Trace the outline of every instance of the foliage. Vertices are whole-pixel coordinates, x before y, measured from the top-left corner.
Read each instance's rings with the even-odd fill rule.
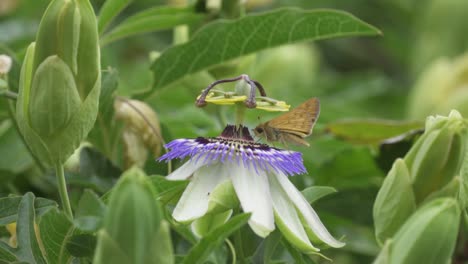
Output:
[[[131,0],[2,0],[0,7],[0,54],[11,56],[12,62],[0,61],[0,263],[327,263],[330,258],[336,263],[466,263],[468,186],[468,134],[467,21],[465,0],[384,1],[230,0],[219,1]],[[307,147],[266,142],[272,146],[301,152],[308,174],[288,177],[306,203],[311,205],[331,234],[346,246],[332,249],[306,225],[308,218],[289,201],[284,201],[284,208],[299,220],[295,222],[275,212],[276,229],[263,238],[250,228],[253,213],[242,211],[242,204],[231,182],[223,182],[206,195],[211,199],[206,214],[188,223],[177,222],[171,215],[193,180],[170,180],[165,176],[184,165],[183,161],[159,162],[155,160],[169,151],[161,147],[176,138],[217,137],[226,125],[235,123],[242,111],[245,126],[252,128],[282,114],[251,109],[239,110],[243,103],[196,108],[195,101],[206,87],[217,80],[235,77],[245,73],[264,88],[267,95],[256,99],[268,105],[273,97],[294,108],[312,96],[320,99],[320,116]],[[220,102],[239,97],[240,84],[221,83],[214,88]],[[314,246],[304,247],[292,231],[298,225]]]

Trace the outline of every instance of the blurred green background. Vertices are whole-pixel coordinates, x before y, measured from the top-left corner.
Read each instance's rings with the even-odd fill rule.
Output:
[[[319,97],[321,101],[321,116],[310,140],[311,148],[293,147],[303,153],[309,175],[291,178],[300,190],[312,184],[333,186],[339,192],[321,200],[314,206],[332,232],[346,237],[347,245],[343,250],[332,250],[323,252],[337,263],[370,263],[379,250],[374,238],[372,216],[372,206],[378,189],[394,158],[404,154],[410,143],[403,143],[386,149],[377,142],[368,140],[357,141],[330,132],[333,125],[344,120],[392,120],[424,122],[425,117],[431,114],[447,115],[450,109],[457,108],[465,118],[468,114],[468,56],[464,55],[468,47],[468,0],[422,0],[418,1],[386,0],[312,0],[249,0],[246,7],[249,13],[263,11],[284,6],[294,6],[306,9],[319,8],[331,8],[347,11],[381,30],[384,35],[377,37],[356,37],[290,45],[264,51],[209,69],[210,77],[197,75],[155,92],[145,100],[158,114],[166,141],[181,137],[216,136],[224,126],[214,114],[219,109],[212,106],[200,110],[194,107],[194,99],[211,80],[235,76],[244,73],[263,84],[269,96],[286,102],[294,107],[311,97]],[[152,85],[150,52],[161,52],[173,43],[172,31],[138,35],[115,42],[102,48],[102,68],[106,73],[109,67],[117,70],[119,81],[115,95],[131,97],[140,93]],[[34,191],[37,196],[54,197],[53,177],[41,176],[10,123],[2,122],[0,126],[0,182],[0,192],[3,196],[13,189],[19,192]],[[10,78],[17,78],[26,47],[34,38],[39,21],[49,0],[0,0],[0,52],[12,55],[15,61]],[[114,179],[102,178],[100,172],[96,171],[93,180],[70,176],[70,183],[80,188],[85,185],[103,192],[111,185]],[[124,168],[121,146],[111,151],[99,147],[99,140],[91,140],[109,161],[103,162],[118,171]],[[159,4],[178,4],[174,1],[137,0],[133,2],[114,23],[138,11]],[[251,127],[276,115],[257,111],[249,111],[247,124]],[[164,174],[166,168],[149,158],[145,165],[146,174]],[[224,120],[233,122],[232,108],[223,107],[219,110]],[[7,104],[0,101],[0,121],[8,119]],[[93,0],[94,10],[99,10],[103,0]],[[13,91],[18,88],[11,84]]]

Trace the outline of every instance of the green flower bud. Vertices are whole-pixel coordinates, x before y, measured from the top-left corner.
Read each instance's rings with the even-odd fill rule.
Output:
[[[107,212],[105,216],[103,229],[99,231],[98,238],[98,242],[93,263],[158,263],[156,257],[158,253],[158,249],[167,248],[157,243],[164,243],[162,238],[158,236],[162,214],[157,202],[156,194],[146,175],[140,169],[132,168],[124,173],[112,192],[110,198]]]
[[[453,253],[457,238],[461,212],[456,200],[452,198],[440,198],[430,202],[419,209],[408,220],[401,228],[394,237],[390,254],[390,257],[386,263],[395,264],[431,263],[433,264],[448,263]]]
[[[460,193],[462,189],[462,180],[459,176],[455,176],[449,183],[438,190],[432,193],[428,196],[427,195],[426,199],[422,202],[425,203],[438,198],[447,197],[455,198],[456,199],[460,197]]]
[[[453,110],[448,117],[437,116],[428,118],[426,122],[426,131],[407,154],[404,159],[409,170],[417,203],[424,200],[426,196],[442,187],[452,180],[452,178],[458,174],[460,170],[465,151],[466,123],[459,113]]]
[[[28,48],[21,72],[20,80],[19,95],[17,102],[17,118],[19,127],[27,143],[36,156],[50,166],[65,162],[92,128],[97,115],[100,89],[100,57],[96,19],[94,12],[88,0],[53,0],[49,5],[41,21],[36,41]]]
[[[375,231],[377,240],[381,245],[387,239],[392,237],[404,223],[409,216],[416,210],[416,204],[411,184],[410,175],[407,167],[403,159],[397,159],[386,177],[382,186],[378,193],[374,204],[373,215],[375,226]]]

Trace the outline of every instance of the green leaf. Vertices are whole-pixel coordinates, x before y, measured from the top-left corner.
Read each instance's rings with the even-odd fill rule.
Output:
[[[35,201],[35,197],[33,193],[26,193],[22,198],[18,208],[17,231],[17,238],[18,246],[16,249],[16,256],[18,257],[19,261],[23,261],[29,263],[45,264],[47,263],[39,247],[38,241],[36,236],[35,227],[35,210],[34,205]]]
[[[77,210],[75,214],[74,225],[82,231],[87,232],[95,232],[101,227],[106,207],[105,205],[99,198],[92,190],[87,189],[84,192],[79,201]]]
[[[282,239],[282,243],[283,245],[288,251],[291,255],[294,260],[294,263],[303,264],[314,264],[314,262],[310,259],[306,257],[298,250],[292,246],[289,242],[284,239]]]
[[[309,203],[312,203],[323,197],[333,193],[336,193],[337,191],[335,188],[326,186],[311,186],[301,191],[303,195]]]
[[[71,255],[75,257],[91,257],[93,256],[96,245],[96,237],[92,235],[88,234],[78,234],[80,235],[75,235],[70,238],[67,242],[66,244],[66,248]]]
[[[11,172],[15,174],[22,172],[28,168],[33,165],[33,161],[32,157],[23,143],[20,137],[14,128],[10,121],[6,121],[0,124],[0,157],[2,157],[0,160],[0,170],[5,170]]]
[[[192,248],[184,259],[184,263],[203,263],[203,260],[207,258],[209,254],[213,251],[213,249],[221,243],[234,232],[246,224],[250,217],[251,213],[243,213],[245,214],[240,214],[234,217],[222,226],[214,230],[212,233],[200,240],[201,241]]]
[[[0,199],[0,225],[5,225],[17,221],[17,214],[19,205],[23,198],[21,197],[5,197]],[[39,216],[43,214],[47,211],[52,208],[57,208],[58,204],[54,201],[43,198],[36,198],[34,201],[35,215]]]
[[[420,122],[406,121],[398,121],[378,119],[369,120],[363,119],[357,119],[353,120],[348,120],[335,122],[327,124],[327,130],[338,137],[354,143],[367,144],[377,144],[388,138],[396,137],[414,130],[423,128],[424,124]]]
[[[11,263],[18,260],[14,254],[14,248],[12,248],[2,241],[0,241],[0,263]]]
[[[251,260],[252,263],[261,263],[268,264],[273,262],[273,257],[278,251],[278,245],[280,244],[282,235],[280,231],[276,229],[267,236],[260,244],[256,249],[254,254],[252,255]]]
[[[111,178],[118,178],[122,172],[122,171],[109,160],[98,151],[89,147],[86,147],[81,150],[80,155],[80,174],[85,177],[91,177],[96,176],[94,177]]]
[[[100,35],[103,33],[106,28],[117,15],[127,6],[133,1],[131,0],[106,0],[101,8],[99,13],[98,24],[98,31]]]
[[[163,7],[156,7],[151,9],[138,13],[130,17],[118,25],[109,32],[104,35],[101,39],[101,47],[119,39],[139,34],[161,30],[169,29],[178,25],[195,23],[201,21],[204,17],[203,15],[194,13],[194,9],[185,8]]]
[[[360,148],[346,149],[338,154],[330,160],[323,163],[314,174],[316,180],[316,184],[319,185],[333,186],[338,189],[353,188],[364,188],[370,186],[377,186],[380,181],[383,174],[375,163],[371,151],[366,147],[358,147]]]
[[[110,68],[110,67],[105,71],[103,73],[102,78],[101,91],[99,99],[99,116],[103,115],[101,114],[106,114],[112,107],[113,97],[112,97],[118,86],[119,77],[118,72],[115,68]]]
[[[93,148],[87,147],[83,147],[80,153],[80,177],[76,177],[72,179],[69,183],[78,185],[79,184],[83,185],[89,188],[91,187],[95,190],[99,192],[105,192],[111,188],[115,183],[116,179],[120,176],[121,170],[117,167],[106,157],[101,153]]]
[[[188,181],[174,181],[168,180],[161,176],[155,175],[149,177],[151,183],[157,192],[157,199],[161,201],[164,204],[171,202],[175,204],[188,184]]]
[[[71,257],[69,253],[65,248],[66,243],[70,238],[74,230],[72,223],[64,213],[56,209],[52,209],[42,216],[39,226],[41,231],[41,239],[44,246],[45,251],[47,255],[48,263],[53,264],[68,263]]]
[[[88,216],[93,215],[91,216],[96,216],[101,217],[104,215],[105,205],[99,198],[97,194],[92,191],[93,190],[86,189],[81,197],[79,201],[77,211],[76,209],[75,217]]]
[[[155,75],[153,89],[159,89],[187,75],[229,60],[265,49],[300,41],[325,39],[337,37],[371,35],[376,35],[380,33],[377,29],[345,12],[330,10],[316,10],[308,11],[292,8],[284,8],[268,12],[246,16],[240,19],[232,21],[220,21],[212,23],[201,29],[188,43],[167,49],[152,65],[152,70]]]

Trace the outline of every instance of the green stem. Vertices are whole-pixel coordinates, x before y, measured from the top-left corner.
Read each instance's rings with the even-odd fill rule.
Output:
[[[67,190],[65,177],[64,173],[64,169],[62,164],[57,164],[55,168],[56,168],[56,174],[59,192],[63,208],[64,209],[66,214],[71,218],[69,219],[73,219],[73,215],[69,199]]]
[[[243,250],[243,246],[241,232],[242,231],[238,230],[236,231],[235,232],[234,237],[235,251],[239,257],[239,259],[241,262],[245,259],[245,255]]]
[[[2,96],[9,99],[14,100],[16,100],[18,96],[18,94],[8,90],[4,90],[0,91],[0,96]]]
[[[245,113],[246,108],[243,102],[236,104],[236,126],[239,126],[243,124]]]
[[[231,240],[227,239],[225,241],[229,248],[231,252],[232,256],[232,263],[235,264],[237,263],[236,254],[236,252],[234,246],[230,241]]]

